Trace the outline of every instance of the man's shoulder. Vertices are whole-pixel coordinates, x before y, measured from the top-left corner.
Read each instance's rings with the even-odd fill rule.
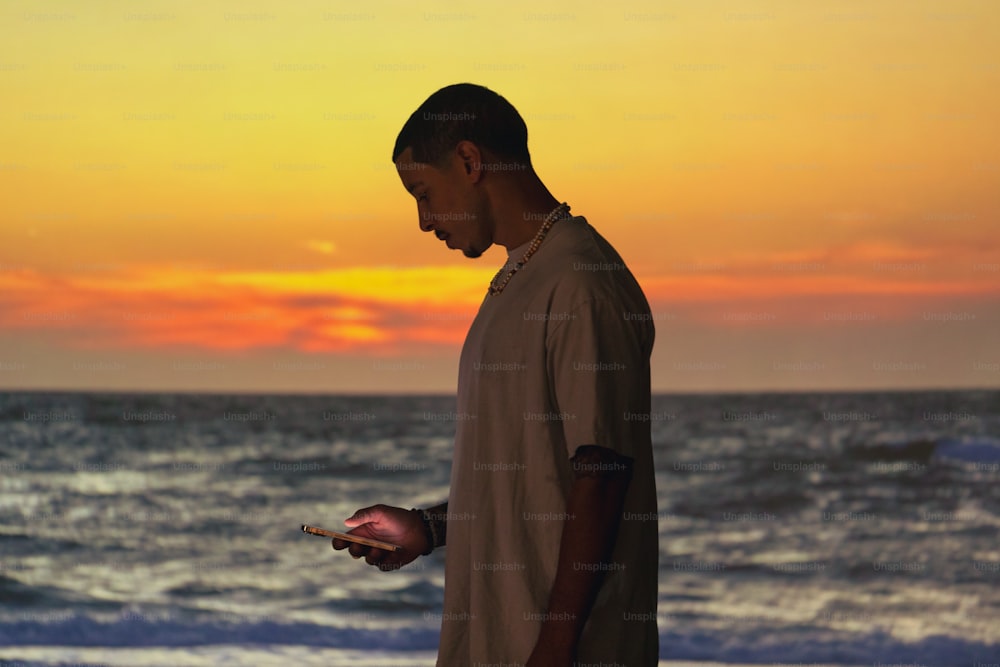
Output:
[[[559,235],[545,259],[548,277],[553,288],[553,298],[574,303],[605,299],[619,302],[646,301],[640,287],[624,261],[614,248],[583,217],[569,219],[566,229]]]

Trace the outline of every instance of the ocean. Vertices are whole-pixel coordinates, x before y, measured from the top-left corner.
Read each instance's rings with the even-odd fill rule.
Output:
[[[0,395],[0,665],[288,665],[433,666],[439,629],[447,547],[396,572],[382,572],[299,530],[303,522],[343,531],[343,519],[367,505],[429,506],[447,498],[454,420],[454,396],[327,396],[7,392]],[[1000,663],[1000,396],[997,390],[881,393],[656,395],[648,419],[653,430],[660,531],[659,620],[662,665],[986,666]]]

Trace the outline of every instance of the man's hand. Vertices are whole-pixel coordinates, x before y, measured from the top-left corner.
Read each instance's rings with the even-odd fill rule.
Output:
[[[394,552],[333,538],[332,547],[336,550],[347,548],[349,553],[356,559],[364,557],[368,564],[378,566],[381,571],[395,570],[411,562],[428,550],[429,545],[423,522],[418,512],[380,504],[359,510],[345,521],[345,525],[352,528],[348,533],[395,544],[403,548],[399,551]]]

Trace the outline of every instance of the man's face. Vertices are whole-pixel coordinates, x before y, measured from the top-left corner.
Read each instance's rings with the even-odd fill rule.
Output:
[[[462,160],[455,155],[444,169],[412,161],[412,148],[408,148],[399,155],[395,165],[404,187],[416,199],[420,230],[432,232],[450,248],[461,250],[466,257],[479,257],[493,243],[481,195],[467,176]]]

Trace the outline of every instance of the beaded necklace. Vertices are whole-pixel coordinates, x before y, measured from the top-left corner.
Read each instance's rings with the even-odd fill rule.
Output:
[[[520,270],[537,250],[554,223],[560,219],[572,217],[569,213],[570,207],[567,203],[563,202],[547,215],[533,240],[522,257],[508,272],[501,283],[497,285],[497,280],[503,272],[504,266],[500,269],[491,281],[487,294],[489,296],[500,294],[504,289],[516,272]]]

